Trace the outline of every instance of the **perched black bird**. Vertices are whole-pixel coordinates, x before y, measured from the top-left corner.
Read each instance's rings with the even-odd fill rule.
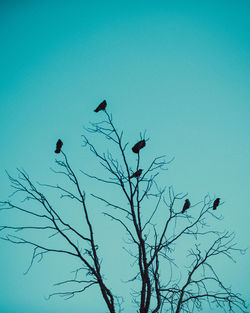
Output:
[[[183,207],[182,212],[183,214],[190,206],[191,204],[189,200],[190,199],[186,199]]]
[[[144,148],[146,144],[145,140],[142,140],[138,142],[132,147],[132,150],[133,152],[138,154],[141,148],[142,150],[143,146]]]
[[[134,173],[130,178],[136,177],[136,178],[140,176],[142,172],[142,169],[140,169]]]
[[[56,144],[56,148],[55,153],[60,153],[61,151],[61,147],[62,149],[63,142],[59,139]]]
[[[104,101],[100,103],[100,104],[94,111],[94,112],[98,112],[102,110],[106,110],[105,109],[107,105],[107,103],[105,99]]]
[[[220,198],[216,198],[213,204],[213,210],[217,210],[216,209],[218,206],[220,202]]]

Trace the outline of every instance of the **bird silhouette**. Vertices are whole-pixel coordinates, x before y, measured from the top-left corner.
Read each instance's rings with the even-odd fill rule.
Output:
[[[142,150],[143,146],[144,148],[146,144],[145,140],[142,140],[138,142],[132,147],[132,150],[133,152],[138,154],[141,148]]]
[[[56,148],[55,153],[60,153],[61,151],[61,150],[63,143],[61,140],[62,139],[59,139],[56,144]]]
[[[217,210],[216,209],[218,206],[220,202],[220,198],[216,198],[213,204],[213,210]]]
[[[189,199],[186,199],[182,210],[182,213],[184,213],[190,206],[191,205]]]
[[[107,103],[105,99],[104,101],[102,101],[99,105],[94,111],[94,112],[98,112],[102,110],[106,110],[105,109],[107,105]]]
[[[140,176],[142,172],[142,169],[137,170],[139,171],[134,172],[134,173],[130,178],[136,177],[136,178]]]

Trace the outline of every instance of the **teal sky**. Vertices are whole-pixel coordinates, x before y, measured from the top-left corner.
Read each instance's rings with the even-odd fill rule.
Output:
[[[139,138],[139,134],[145,130],[150,139],[145,150],[145,158],[149,159],[162,154],[176,158],[159,180],[166,186],[173,185],[177,191],[188,192],[192,202],[198,202],[208,191],[211,196],[220,196],[225,203],[220,208],[225,218],[220,227],[235,231],[239,245],[244,248],[250,246],[249,222],[250,218],[250,121],[250,1],[167,1],[31,1],[0,1],[0,140],[1,144],[0,163],[0,199],[6,199],[10,191],[5,169],[15,176],[15,167],[23,167],[35,181],[48,182],[54,179],[49,169],[54,165],[56,139],[62,138],[65,150],[75,169],[98,169],[93,160],[81,147],[81,134],[90,121],[98,121],[102,119],[92,111],[105,98],[108,103],[108,108],[119,128],[124,130],[127,139],[131,145]],[[57,298],[47,301],[43,298],[56,289],[52,284],[63,279],[69,278],[69,272],[74,269],[72,261],[48,258],[39,264],[35,264],[29,275],[23,276],[30,259],[30,250],[0,242],[1,255],[0,262],[0,312],[6,313],[107,312],[93,290],[67,301]],[[238,256],[236,264],[220,261],[215,265],[222,269],[226,281],[249,302],[250,298],[249,272],[250,252],[243,256]],[[117,258],[104,266],[118,278],[113,282],[119,293],[126,294],[128,287],[120,284],[120,279],[129,279],[124,274],[121,278],[119,269],[130,267],[125,252],[119,251]],[[97,217],[100,241],[120,231],[118,227],[105,224]],[[128,303],[124,313],[131,313],[136,310]],[[3,211],[0,218],[13,224],[19,221],[3,217]],[[86,193],[95,187],[91,184],[84,187]],[[122,245],[117,236],[113,246]],[[107,248],[102,255],[107,257],[110,252]]]

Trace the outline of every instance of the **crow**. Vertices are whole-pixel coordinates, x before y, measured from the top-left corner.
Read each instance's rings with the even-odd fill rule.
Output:
[[[186,199],[182,210],[182,213],[184,213],[190,206],[191,205],[189,199]]]
[[[133,152],[138,154],[141,148],[142,150],[143,146],[144,148],[146,144],[145,140],[142,140],[138,142],[132,147],[132,150]]]
[[[220,202],[220,198],[216,198],[213,204],[213,210],[217,210],[216,209],[218,206]]]
[[[136,178],[140,176],[142,172],[142,169],[140,169],[134,173],[130,178],[136,177]]]
[[[55,153],[60,153],[61,151],[61,147],[62,149],[63,142],[59,139],[56,144],[56,148]]]
[[[94,110],[94,112],[98,112],[102,110],[106,110],[105,109],[107,105],[107,103],[105,99],[104,101],[102,101],[100,105]]]

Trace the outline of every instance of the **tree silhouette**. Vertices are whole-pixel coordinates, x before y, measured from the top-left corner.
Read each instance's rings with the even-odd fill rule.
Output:
[[[144,163],[142,153],[133,154],[127,142],[123,143],[123,134],[115,126],[111,115],[106,110],[106,105],[94,111],[103,110],[104,121],[92,124],[86,130],[90,133],[103,136],[117,154],[109,152],[100,152],[87,136],[83,134],[83,145],[91,151],[107,174],[104,178],[80,171],[86,176],[108,186],[117,186],[126,200],[116,204],[111,199],[94,194],[91,195],[106,206],[110,211],[105,210],[104,215],[120,225],[127,237],[125,244],[128,255],[134,262],[135,274],[127,283],[137,282],[137,290],[131,291],[131,300],[137,305],[137,312],[144,313],[169,312],[173,313],[198,311],[205,305],[210,305],[211,309],[217,307],[226,312],[246,311],[246,304],[239,294],[235,293],[223,283],[214,266],[214,259],[221,256],[233,259],[234,253],[245,251],[235,246],[234,234],[227,231],[221,232],[213,228],[212,221],[220,223],[221,217],[213,211],[215,203],[207,194],[191,213],[181,214],[191,206],[187,198],[182,211],[183,200],[187,194],[173,192],[173,187],[159,187],[157,177],[171,161],[167,161],[162,157],[155,157],[150,164]],[[0,225],[1,239],[15,244],[31,245],[33,252],[29,269],[37,259],[39,261],[48,253],[64,254],[78,260],[82,265],[76,270],[73,278],[56,284],[68,286],[73,283],[81,288],[74,287],[68,291],[54,292],[50,297],[57,295],[70,298],[96,285],[99,289],[109,313],[122,312],[121,298],[104,279],[104,273],[95,236],[95,221],[90,218],[88,202],[77,173],[73,168],[65,152],[58,145],[56,149],[61,151],[56,163],[59,169],[53,171],[58,175],[62,175],[72,185],[69,189],[61,185],[35,184],[24,170],[18,169],[18,178],[8,175],[13,190],[12,201],[0,201],[2,211],[16,211],[34,219],[36,223],[27,218],[27,225],[12,226],[8,225]],[[80,205],[86,226],[80,231],[63,217],[41,189],[47,187],[60,193],[62,198],[67,198]],[[176,253],[181,242],[191,237],[192,241],[186,254],[181,257],[184,268],[178,267]],[[46,244],[39,241],[34,235],[41,232],[47,235]],[[65,244],[63,248],[57,246],[54,236],[61,238]],[[23,201],[14,200],[17,194],[23,194]],[[85,279],[78,279],[81,271],[85,271]],[[132,166],[129,161],[132,155],[135,159]],[[21,235],[17,236],[12,233],[17,231]],[[138,148],[146,146],[144,141]],[[33,203],[32,207],[28,206],[29,200]],[[143,163],[143,171],[139,167]]]

